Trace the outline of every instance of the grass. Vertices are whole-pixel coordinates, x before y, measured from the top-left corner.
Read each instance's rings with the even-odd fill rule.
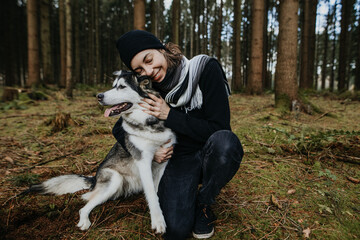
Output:
[[[360,126],[358,122],[360,115],[360,103],[353,100],[345,100],[328,94],[307,96],[311,102],[321,107],[322,114],[307,115],[302,113],[285,114],[274,109],[274,96],[270,94],[259,96],[250,96],[242,94],[233,94],[230,98],[232,116],[231,121],[232,128],[242,142],[245,155],[239,171],[218,196],[217,201],[213,208],[217,216],[215,239],[327,239],[360,239],[360,194],[359,185],[348,179],[360,179]],[[25,96],[14,102],[0,104],[0,157],[1,186],[0,191],[0,239],[162,239],[151,231],[149,214],[145,199],[141,194],[125,199],[110,201],[94,209],[90,216],[93,226],[86,232],[80,231],[76,226],[78,219],[78,211],[83,205],[80,193],[56,197],[52,196],[27,195],[23,197],[13,197],[27,188],[29,184],[67,173],[91,175],[110,149],[114,142],[111,130],[116,120],[103,117],[103,109],[98,105],[94,96],[100,89],[79,86],[75,93],[73,100],[67,100],[63,93],[47,89],[42,91],[50,98],[45,101],[31,101]],[[52,121],[57,113],[69,113],[74,123],[58,132],[52,131]]]

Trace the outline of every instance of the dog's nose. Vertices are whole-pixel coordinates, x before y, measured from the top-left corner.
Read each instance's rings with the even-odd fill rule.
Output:
[[[102,101],[104,97],[104,94],[103,93],[99,93],[97,96],[97,100],[100,101]]]

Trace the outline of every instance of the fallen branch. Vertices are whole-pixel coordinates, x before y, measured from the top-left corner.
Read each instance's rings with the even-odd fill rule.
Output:
[[[324,113],[314,120],[315,121],[316,121],[322,118],[332,112],[335,112],[333,111],[329,111]]]
[[[40,162],[29,167],[22,169],[25,170],[29,170],[34,168],[38,166],[44,165],[51,162],[59,160],[71,155],[76,155],[82,152],[85,148],[85,147],[78,149],[70,153],[65,154],[60,156],[58,156],[52,159]]]
[[[333,155],[334,159],[339,161],[355,164],[360,164],[360,159],[359,157],[349,156]]]

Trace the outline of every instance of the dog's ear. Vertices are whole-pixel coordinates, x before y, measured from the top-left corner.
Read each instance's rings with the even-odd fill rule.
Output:
[[[145,98],[151,98],[147,95],[150,93],[158,97],[160,97],[159,93],[153,89],[152,88],[152,82],[150,78],[146,76],[140,76],[142,77],[137,77],[138,85]]]
[[[144,91],[146,91],[150,89],[152,89],[152,83],[150,79],[149,78],[145,78],[143,79],[139,79],[139,84],[140,88]]]

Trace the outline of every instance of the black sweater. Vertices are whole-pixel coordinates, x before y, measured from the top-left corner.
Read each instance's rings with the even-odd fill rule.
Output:
[[[202,92],[203,98],[203,103],[201,109],[196,109],[189,111],[186,114],[184,107],[171,108],[167,119],[165,122],[165,126],[171,129],[176,133],[177,141],[174,150],[174,154],[184,154],[196,152],[202,148],[209,137],[215,132],[219,130],[230,130],[230,112],[228,98],[224,82],[224,73],[219,63],[215,59],[211,59],[207,64],[201,74],[199,82],[199,86]],[[113,129],[113,133],[118,142],[124,146],[124,131],[121,127],[122,118],[115,125]]]

